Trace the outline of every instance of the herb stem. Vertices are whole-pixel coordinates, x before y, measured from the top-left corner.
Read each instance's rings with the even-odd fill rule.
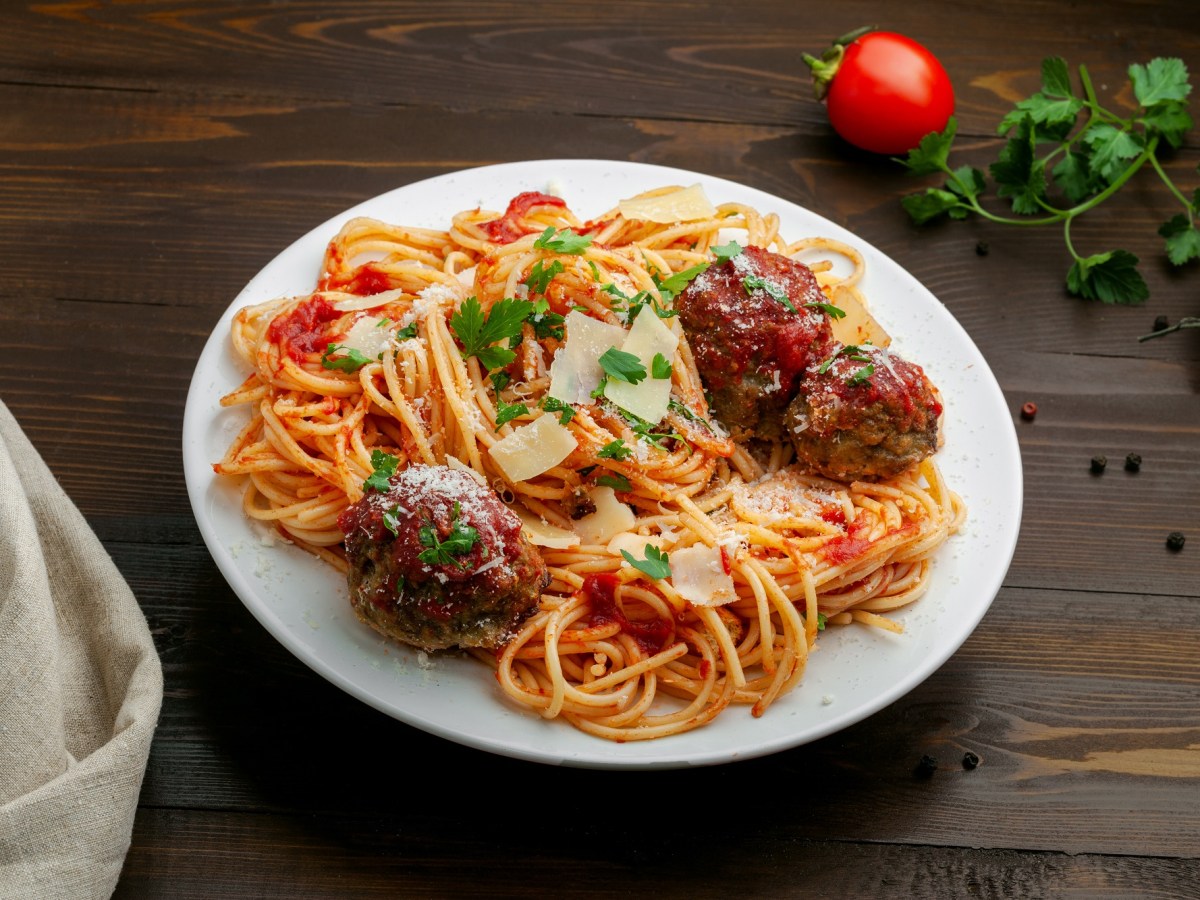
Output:
[[[1178,331],[1191,328],[1200,328],[1200,317],[1184,317],[1176,324],[1139,337],[1137,341],[1142,342]]]
[[[1159,177],[1171,192],[1183,205],[1190,221],[1194,221],[1193,206],[1186,196],[1181,193],[1162,167],[1156,156],[1152,154],[1149,159],[1152,166]]]

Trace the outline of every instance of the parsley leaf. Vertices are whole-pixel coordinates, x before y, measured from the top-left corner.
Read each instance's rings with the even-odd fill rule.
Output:
[[[551,280],[557,275],[564,271],[564,267],[561,261],[556,259],[549,266],[545,266],[543,260],[539,259],[531,266],[530,272],[524,282],[531,295],[544,294]]]
[[[384,512],[382,516],[382,523],[394,536],[398,536],[399,523],[402,513],[398,503]]]
[[[915,224],[922,225],[943,215],[959,209],[962,205],[960,197],[950,191],[937,188],[928,188],[924,192],[905,195],[900,202]]]
[[[331,343],[320,358],[323,368],[330,370],[337,370],[349,373],[357,372],[360,368],[372,361],[358,350]],[[331,355],[340,349],[346,351],[346,355],[337,357]]]
[[[417,337],[417,324],[414,320],[414,322],[397,331],[395,337],[396,340],[405,340]]]
[[[933,132],[923,137],[917,147],[909,151],[905,159],[898,159],[912,175],[925,175],[948,171],[948,156],[954,140],[957,128],[956,120],[952,115],[948,120],[946,127],[941,133]]]
[[[711,265],[707,262],[703,262],[674,274],[662,279],[659,272],[653,272],[652,276],[664,302],[668,302],[684,290],[691,281],[706,270]]]
[[[828,621],[827,616],[823,613],[818,612],[817,623],[817,628],[819,632],[825,630]]]
[[[762,290],[790,311],[794,313],[798,311],[782,288],[773,282],[756,275],[748,275],[743,280],[743,286],[747,293],[751,294],[754,290]]]
[[[711,433],[713,430],[709,422],[679,401],[671,398],[668,402],[669,409],[675,412],[687,420],[699,425]]]
[[[511,363],[516,355],[508,348],[492,346],[498,342],[519,337],[522,325],[533,312],[534,304],[528,301],[511,298],[504,298],[493,305],[486,318],[476,297],[469,297],[450,319],[450,327],[462,346],[463,357],[476,356],[487,370],[501,368]]]
[[[1144,107],[1151,107],[1163,101],[1185,101],[1190,91],[1187,68],[1180,58],[1155,58],[1146,65],[1134,64],[1127,69],[1138,102]]]
[[[608,443],[603,447],[596,454],[598,458],[610,458],[619,461],[623,461],[632,455],[632,449],[626,445],[623,439],[619,438]]]
[[[1091,148],[1090,169],[1104,179],[1106,183],[1112,183],[1126,169],[1124,162],[1139,155],[1144,147],[1144,140],[1141,135],[1106,123],[1095,123],[1084,132],[1080,139]]]
[[[506,372],[500,371],[490,373],[489,377],[494,389],[497,394],[510,384],[511,380],[511,376]]]
[[[373,490],[385,492],[390,489],[390,478],[396,473],[400,458],[374,448],[371,453],[371,463],[373,470],[371,474],[364,482],[362,486],[363,491]]]
[[[825,302],[812,302],[804,304],[804,308],[809,309],[818,309],[824,312],[833,319],[840,319],[846,317],[847,313],[839,307],[831,303]]]
[[[455,502],[453,509],[453,517],[449,534],[445,540],[440,539],[436,528],[430,523],[421,526],[419,530],[419,542],[427,549],[418,554],[418,559],[430,566],[441,566],[452,565],[463,570],[466,565],[454,557],[469,553],[479,539],[477,530],[464,524],[461,519],[461,506]]]
[[[1065,155],[1053,169],[1051,174],[1054,181],[1072,203],[1079,203],[1094,192],[1094,180],[1089,164],[1088,157],[1082,153],[1071,151]]]
[[[743,247],[735,241],[731,239],[726,245],[715,246],[711,248],[717,264],[724,263],[737,256],[742,252]]]
[[[575,414],[575,410],[573,406],[553,397],[547,396],[542,399],[541,408],[548,412],[556,412],[560,413],[559,420],[559,424],[565,426],[571,421]]]
[[[620,350],[615,347],[611,347],[598,358],[598,363],[608,376],[618,381],[636,385],[646,378],[647,374],[646,368],[635,354]]]
[[[1024,214],[1038,213],[1041,209],[1040,201],[1045,195],[1045,162],[1035,158],[1035,139],[1032,119],[1025,114],[1017,128],[1017,134],[1010,139],[999,155],[998,160],[988,168],[997,185],[997,196],[1010,198],[1013,211]]]
[[[610,487],[617,491],[626,492],[632,491],[632,486],[627,477],[619,473],[608,473],[598,478],[596,482],[598,485]]]
[[[518,417],[529,413],[529,409],[524,403],[512,404],[508,404],[503,401],[498,399],[496,419],[496,431],[503,425]]]
[[[875,368],[874,364],[868,363],[860,368],[852,375],[847,380],[847,385],[852,386],[857,386],[869,382],[870,377],[874,374]]]
[[[1122,249],[1077,260],[1067,274],[1067,285],[1070,292],[1088,299],[1094,299],[1106,303],[1128,304],[1139,303],[1145,300],[1149,294],[1147,286],[1136,268],[1138,257]]]
[[[652,360],[651,367],[651,376],[656,379],[670,379],[672,376],[672,363],[661,353],[656,353]]]
[[[622,555],[628,563],[654,580],[660,580],[671,576],[668,554],[648,542],[644,547],[645,559],[636,559],[628,550],[622,550]]]
[[[535,337],[539,339],[552,337],[560,341],[564,339],[565,331],[563,325],[566,319],[560,314],[549,312],[549,302],[543,297],[534,302],[533,312],[529,320],[534,327]]]
[[[592,244],[592,237],[577,234],[570,228],[564,229],[556,235],[554,226],[549,226],[534,243],[534,249],[544,249],[563,254],[574,255],[580,255]]]
[[[1182,265],[1193,259],[1200,259],[1200,233],[1190,215],[1178,214],[1159,228],[1158,233],[1166,239],[1166,251],[1171,262],[1177,266]]]

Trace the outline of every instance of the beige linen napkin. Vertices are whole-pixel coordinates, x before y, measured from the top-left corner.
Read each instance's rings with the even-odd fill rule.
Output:
[[[81,514],[63,492],[4,404],[0,401],[0,898],[109,898],[115,887],[128,846],[142,778],[162,699],[162,671],[149,631],[135,598]]]

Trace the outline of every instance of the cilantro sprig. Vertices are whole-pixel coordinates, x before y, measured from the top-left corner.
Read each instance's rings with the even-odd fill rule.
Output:
[[[494,304],[486,317],[477,298],[470,296],[450,318],[450,327],[462,346],[462,354],[464,358],[475,356],[486,369],[491,370],[505,367],[515,359],[515,353],[506,347],[492,346],[499,342],[510,340],[519,336],[524,322],[533,314],[535,306],[533,302],[511,298],[504,298]]]
[[[1149,296],[1148,288],[1137,267],[1138,257],[1123,248],[1083,256],[1071,242],[1072,221],[1110,198],[1143,167],[1150,166],[1183,209],[1159,228],[1169,260],[1178,266],[1200,259],[1200,188],[1189,196],[1178,188],[1162,167],[1159,155],[1166,147],[1178,148],[1194,124],[1186,105],[1191,89],[1186,65],[1178,58],[1156,58],[1145,65],[1133,64],[1127,70],[1138,109],[1126,119],[1101,106],[1085,65],[1078,68],[1079,92],[1073,85],[1067,63],[1058,56],[1042,60],[1042,89],[1018,103],[1001,121],[997,132],[1009,139],[988,171],[998,196],[1008,200],[1015,217],[986,210],[979,200],[988,187],[988,175],[969,165],[952,168],[949,159],[957,127],[952,117],[943,133],[930,133],[901,162],[914,175],[944,174],[945,184],[906,196],[901,203],[918,225],[945,216],[958,220],[974,214],[994,223],[1019,226],[1060,225],[1072,263],[1065,282],[1071,294],[1107,303],[1139,304]]]
[[[630,565],[647,575],[653,580],[660,580],[671,576],[668,554],[648,542],[644,548],[645,557],[639,560],[626,550],[621,551],[623,557]]]

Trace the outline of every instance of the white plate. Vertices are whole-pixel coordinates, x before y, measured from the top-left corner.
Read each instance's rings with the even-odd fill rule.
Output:
[[[185,475],[194,513],[209,550],[234,591],[269,632],[302,661],[353,696],[408,724],[470,746],[527,760],[596,768],[655,768],[713,764],[765,755],[814,740],[864,719],[913,689],[956,651],[977,625],[1000,587],[1015,548],[1022,505],[1022,475],[1015,431],[997,382],[969,336],[930,292],[888,257],[828,220],[786,201],[736,183],[681,170],[624,162],[585,160],[519,162],[462,171],[399,188],[342,213],[293,243],[248,284],[219,321],[199,358],[187,400],[183,434]],[[344,580],[306,552],[271,540],[241,514],[239,485],[211,471],[245,418],[245,410],[222,410],[217,400],[249,374],[234,360],[229,341],[230,320],[238,308],[282,295],[312,291],[326,244],[349,217],[364,215],[407,225],[446,228],[454,211],[480,206],[501,211],[519,191],[552,189],[583,219],[608,210],[619,200],[656,186],[698,182],[714,202],[737,201],[780,216],[783,236],[828,235],[859,247],[868,261],[863,291],[902,355],[921,364],[944,394],[946,444],[937,457],[950,484],[968,503],[968,524],[938,552],[929,594],[897,616],[906,630],[899,636],[863,627],[833,629],[821,636],[801,685],[756,720],[745,707],[730,708],[703,729],[654,741],[613,744],[515,707],[503,699],[489,670],[467,657],[428,657],[385,640],[356,620],[347,601]]]

